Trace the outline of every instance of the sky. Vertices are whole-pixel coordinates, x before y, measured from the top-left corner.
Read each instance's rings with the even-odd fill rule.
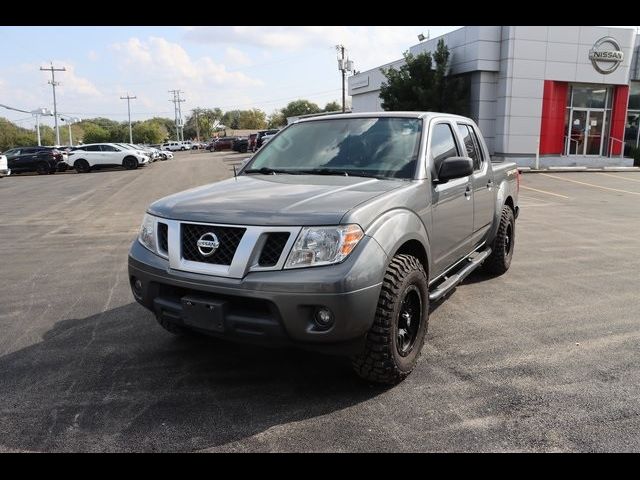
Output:
[[[223,110],[260,108],[268,114],[299,98],[310,99],[322,108],[329,101],[341,101],[341,78],[338,70],[335,45],[344,44],[356,70],[363,71],[401,58],[404,51],[418,42],[417,35],[421,33],[437,36],[460,27],[450,26],[353,27],[345,26],[279,27],[275,26],[169,27],[42,27],[0,27],[0,103],[28,111],[43,107],[53,110],[52,89],[48,82],[51,73],[40,71],[40,67],[66,67],[66,72],[56,72],[58,112],[82,119],[101,116],[123,121],[127,119],[127,102],[119,98],[128,94],[138,98],[131,101],[132,120],[141,120],[155,116],[174,117],[171,90],[180,89],[185,100],[181,105],[184,118],[193,108],[219,108]],[[0,108],[0,115],[28,128],[35,128],[31,115]],[[52,119],[44,117],[43,123],[53,125]]]
[[[83,119],[101,116],[122,121],[127,120],[127,102],[119,98],[128,94],[137,97],[131,104],[132,120],[143,120],[154,116],[175,117],[169,90],[180,89],[185,100],[181,105],[184,118],[194,108],[219,108],[223,110],[259,108],[269,114],[293,100],[305,97],[323,107],[329,101],[341,101],[341,78],[337,67],[336,44],[344,44],[356,70],[364,71],[401,58],[402,53],[418,42],[417,35],[421,33],[435,37],[459,28],[455,26],[287,26],[152,27],[148,26],[41,27],[0,27],[0,103],[28,111],[43,107],[53,109],[50,73],[39,70],[45,66],[65,67],[66,71],[56,73],[58,112]],[[34,119],[29,114],[0,109],[0,115],[28,128],[35,128]],[[43,123],[53,125],[51,117],[44,117]]]

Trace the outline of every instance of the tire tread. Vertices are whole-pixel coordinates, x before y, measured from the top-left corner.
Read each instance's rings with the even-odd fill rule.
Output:
[[[394,347],[393,336],[394,311],[401,292],[402,285],[405,278],[414,271],[418,271],[423,275],[426,283],[427,279],[423,266],[417,258],[406,254],[399,254],[393,258],[385,274],[373,324],[367,335],[364,352],[352,358],[353,367],[357,374],[367,380],[378,383],[391,384],[397,384],[409,375],[415,366],[419,353],[415,358],[412,366],[407,370],[401,370],[394,360]],[[421,338],[415,340],[419,343],[413,347],[421,351],[426,335],[426,325]],[[428,299],[423,299],[424,307],[428,310]]]

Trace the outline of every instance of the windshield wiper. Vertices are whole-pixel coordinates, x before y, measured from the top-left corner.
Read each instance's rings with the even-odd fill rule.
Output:
[[[274,169],[267,167],[262,167],[258,169],[248,169],[243,172],[244,173],[257,173],[266,175],[270,175],[283,174],[291,173],[291,171],[278,169]]]
[[[367,177],[372,178],[383,179],[390,178],[382,175],[377,175],[373,173],[367,173],[363,171],[351,170],[336,169],[324,168],[318,168],[316,169],[305,170],[301,170],[298,172],[302,174],[319,175],[333,175],[348,176]]]
[[[299,173],[303,174],[320,175],[335,175],[348,176],[351,174],[345,170],[338,169],[322,168],[315,168],[317,169],[299,170]]]

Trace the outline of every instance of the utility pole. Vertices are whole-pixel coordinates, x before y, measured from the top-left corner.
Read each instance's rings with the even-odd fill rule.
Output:
[[[198,116],[199,112],[199,108],[197,108],[193,110],[195,114],[196,124],[196,128],[197,142],[200,142],[199,127],[199,118]]]
[[[341,73],[342,87],[342,112],[346,112],[346,76],[348,72],[354,72],[354,66],[353,61],[349,60],[345,52],[345,47],[342,45],[337,45],[336,47],[338,63],[338,68]]]
[[[59,68],[55,68],[51,61],[50,67],[40,67],[40,71],[50,71],[52,78],[48,83],[52,85],[53,93],[54,111],[53,113],[55,126],[56,138],[56,144],[60,146],[60,138],[57,117],[57,113],[56,94],[55,87],[60,83],[55,81],[55,71],[66,71],[66,67]]]
[[[180,93],[184,93],[179,90],[178,90],[177,94],[178,110],[178,117],[179,121],[180,133],[181,141],[184,141],[184,125],[181,113],[181,108],[180,104],[186,100],[180,98]]]
[[[132,138],[132,127],[131,123],[130,106],[130,100],[138,98],[135,96],[130,96],[128,92],[126,97],[120,97],[120,99],[125,99],[127,100],[128,110],[129,132],[130,136],[130,142],[128,143],[132,144],[133,143]]]
[[[185,99],[180,99],[180,93],[185,93],[180,90],[170,90],[168,92],[173,94],[173,99],[168,101],[174,102],[174,111],[176,130],[177,141],[181,141],[181,129],[182,131],[182,140],[184,140],[183,135],[182,119],[181,114],[181,110],[180,103],[185,102]]]

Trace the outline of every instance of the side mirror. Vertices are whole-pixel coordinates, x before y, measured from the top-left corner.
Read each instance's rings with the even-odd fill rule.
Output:
[[[473,173],[473,162],[471,158],[467,157],[450,157],[442,161],[438,171],[438,182],[441,183],[454,179],[468,176]]]

